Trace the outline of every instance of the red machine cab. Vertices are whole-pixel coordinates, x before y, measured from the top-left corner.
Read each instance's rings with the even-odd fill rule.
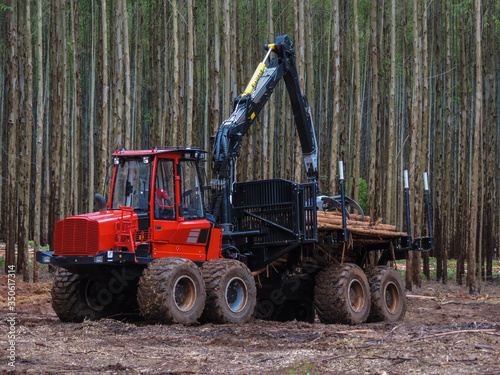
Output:
[[[136,262],[147,263],[151,258],[174,257],[181,257],[195,261],[203,261],[220,258],[222,230],[213,227],[213,223],[206,219],[203,189],[204,175],[199,164],[205,161],[205,151],[189,148],[161,149],[134,151],[118,151],[113,154],[114,169],[110,198],[105,208],[101,208],[100,212],[70,217],[56,223],[54,256],[96,256],[99,252],[120,251],[134,254],[133,260],[128,253],[121,258]],[[108,257],[106,253],[102,262],[113,262],[115,257]]]

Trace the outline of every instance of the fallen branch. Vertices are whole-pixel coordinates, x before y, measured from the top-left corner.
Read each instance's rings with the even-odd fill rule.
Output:
[[[474,330],[462,330],[447,332],[437,334],[429,335],[422,337],[422,339],[432,338],[445,336],[450,335],[468,333],[479,333],[492,334],[500,336],[499,330],[495,329],[476,329]]]
[[[358,330],[341,331],[335,332],[334,333],[339,334],[343,334],[360,333],[369,333],[374,332],[373,330],[369,329],[356,329]]]
[[[409,294],[405,296],[408,298],[425,299],[430,299],[435,300],[439,299],[438,297],[430,296],[414,295]]]

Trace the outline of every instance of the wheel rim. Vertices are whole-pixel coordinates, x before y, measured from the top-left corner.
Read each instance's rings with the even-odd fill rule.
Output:
[[[174,301],[177,308],[182,311],[187,311],[191,309],[195,303],[197,291],[196,290],[196,286],[193,280],[188,276],[183,276],[179,277],[176,281],[173,289],[174,293]]]
[[[385,300],[387,308],[387,309],[391,314],[395,314],[398,310],[400,305],[401,299],[401,297],[397,286],[392,282],[388,283],[385,289]]]
[[[101,284],[97,281],[89,279],[85,285],[84,294],[85,300],[88,306],[94,311],[99,312],[103,310],[106,305],[111,301],[108,300],[104,300],[104,297],[107,296],[107,293],[100,293],[103,289]],[[98,300],[102,299],[102,301]]]
[[[353,311],[357,313],[363,310],[364,305],[365,301],[365,293],[362,285],[359,280],[355,279],[350,282],[348,290],[348,299],[350,306]]]
[[[226,303],[229,308],[232,312],[239,312],[243,310],[247,303],[248,299],[248,293],[246,285],[242,279],[235,277],[230,280],[226,287],[225,293],[225,297]]]

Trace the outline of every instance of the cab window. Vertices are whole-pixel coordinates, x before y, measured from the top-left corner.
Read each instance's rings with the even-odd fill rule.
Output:
[[[117,166],[116,169],[112,202],[112,209],[117,209],[121,206],[133,207],[133,209],[147,211],[148,209],[148,202],[150,183],[150,174],[151,168],[149,163],[144,163],[142,159],[134,158],[129,159],[122,159]]]
[[[193,220],[203,218],[204,216],[203,204],[201,187],[196,163],[193,161],[189,161],[181,161],[178,165],[178,171],[180,178],[180,194],[181,200],[179,208],[179,215],[184,217],[187,220]]]
[[[175,192],[174,188],[175,184],[174,163],[172,159],[158,159],[155,182],[154,203],[154,215],[155,219],[166,220],[173,220],[176,218],[175,211]]]

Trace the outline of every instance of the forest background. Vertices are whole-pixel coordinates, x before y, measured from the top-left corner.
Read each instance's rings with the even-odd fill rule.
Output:
[[[28,240],[33,240],[35,249],[51,241],[55,220],[94,210],[94,191],[108,196],[112,152],[118,149],[147,149],[161,145],[187,145],[210,149],[209,139],[232,110],[232,99],[242,91],[263,55],[263,45],[286,33],[294,40],[302,91],[308,96],[320,145],[320,190],[326,194],[338,194],[337,161],[345,161],[348,195],[360,200],[369,214],[404,228],[403,170],[410,170],[412,234],[427,236],[422,174],[429,171],[437,279],[447,283],[447,258],[457,258],[457,281],[461,284],[464,274],[471,293],[477,292],[478,280],[491,278],[493,257],[498,256],[500,237],[500,2],[493,0],[219,0],[51,0],[0,0],[0,120],[1,140],[0,239],[6,243],[5,267],[16,264],[25,281],[30,279]],[[301,182],[305,178],[300,149],[284,84],[280,84],[244,141],[242,156],[238,160],[238,181],[280,177]],[[421,253],[415,251],[407,262],[407,288],[420,284]],[[423,272],[429,276],[428,254],[423,254]],[[38,278],[35,261],[33,279]]]

